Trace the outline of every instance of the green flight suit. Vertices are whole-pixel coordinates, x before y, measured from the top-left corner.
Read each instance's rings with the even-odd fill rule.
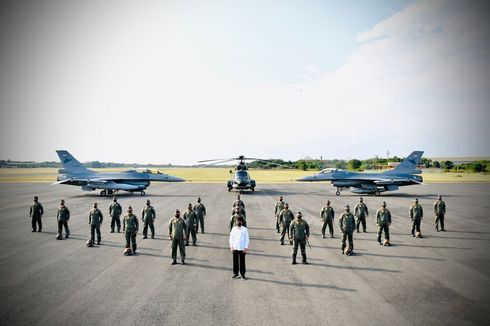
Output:
[[[103,221],[103,215],[101,211],[97,208],[90,209],[88,223],[90,224],[91,228],[91,239],[94,243],[95,239],[95,231],[97,234],[97,244],[100,244],[101,240],[101,236],[100,227]]]
[[[282,246],[284,243],[284,238],[286,234],[287,234],[290,241],[290,244],[292,244],[292,240],[289,236],[290,226],[291,223],[294,219],[294,215],[291,210],[287,209],[284,209],[279,213],[279,217],[281,229],[281,233],[280,242]]]
[[[186,256],[185,251],[185,244],[184,239],[186,234],[188,234],[188,227],[186,223],[182,218],[178,218],[174,216],[169,223],[169,236],[172,240],[171,247],[171,255],[174,262],[176,261],[177,255],[177,247],[179,247],[181,261],[184,262]]]
[[[196,229],[198,221],[198,219],[196,213],[191,209],[192,210],[188,210],[183,214],[183,218],[185,221],[187,226],[187,230],[186,237],[187,237],[186,244],[187,246],[189,243],[189,235],[193,236],[192,237],[192,244],[195,245],[197,240],[196,233]]]
[[[111,217],[111,222],[110,226],[111,228],[111,232],[114,232],[115,225],[117,225],[117,232],[120,232],[121,226],[120,216],[122,213],[122,209],[121,205],[117,202],[114,202],[110,205],[109,210],[109,214]]]
[[[420,233],[420,224],[423,217],[423,209],[421,205],[413,203],[410,207],[409,213],[412,221],[412,228],[411,232],[412,236],[415,236],[415,230],[419,235]]]
[[[238,209],[238,214],[242,216],[243,216],[244,219],[246,219],[246,213],[245,209],[241,206],[237,206],[237,207],[235,206],[232,211],[232,215],[235,213],[235,209]]]
[[[279,201],[279,202],[275,204],[274,211],[274,215],[276,218],[276,229],[277,233],[280,233],[280,220],[279,216],[280,212],[284,209],[285,204],[283,201]]]
[[[238,199],[236,201],[235,199],[233,206],[235,206],[237,204],[245,209],[245,205],[243,201]]]
[[[61,239],[62,233],[63,226],[65,230],[65,237],[68,238],[70,234],[70,231],[68,227],[68,221],[70,217],[70,213],[69,209],[65,206],[60,206],[57,211],[58,232],[58,237],[60,237]]]
[[[245,218],[240,214],[236,214],[236,213],[232,215],[230,219],[229,227],[230,233],[233,227],[238,225],[238,218],[241,217],[244,219],[243,223],[242,225],[246,227],[247,227],[247,223]]]
[[[136,253],[137,246],[136,239],[136,235],[139,229],[139,224],[138,219],[136,215],[132,213],[127,213],[123,218],[122,225],[123,223],[123,230],[125,233],[126,244],[125,248],[130,248],[130,245],[132,245],[132,251]]]
[[[364,203],[358,202],[355,207],[356,227],[358,233],[360,224],[362,224],[363,231],[366,232],[366,218],[369,214],[367,205]]]
[[[38,225],[38,229],[40,233],[42,230],[42,221],[41,219],[44,212],[43,206],[38,202],[36,202],[30,207],[30,211],[29,215],[31,219],[32,230],[35,232]]]
[[[198,220],[197,227],[196,226],[196,231],[197,233],[200,225],[201,233],[204,233],[204,218],[206,215],[206,209],[203,203],[198,203],[194,205],[193,209],[197,216]]]
[[[385,240],[389,241],[390,240],[389,231],[389,227],[391,223],[391,214],[389,210],[385,208],[381,207],[383,208],[378,209],[376,213],[376,222],[378,227],[377,240],[380,244],[381,242],[381,236],[382,232],[384,232],[385,238]]]
[[[446,212],[446,205],[444,201],[442,200],[437,200],[434,204],[434,213],[436,217],[435,220],[435,226],[437,231],[439,231],[439,224],[440,222],[441,231],[445,231],[444,222],[444,220]]]
[[[327,205],[322,208],[321,212],[320,212],[323,223],[321,231],[322,232],[322,236],[325,237],[325,233],[327,226],[328,225],[330,236],[333,237],[334,231],[333,225],[334,217],[335,213],[332,207],[328,205]]]
[[[150,205],[148,205],[142,209],[142,219],[144,223],[143,234],[144,238],[148,237],[147,236],[148,228],[149,227],[151,231],[151,237],[154,238],[155,234],[154,222],[156,218],[156,216],[155,209]]]
[[[290,236],[293,240],[293,248],[292,255],[293,263],[296,263],[296,259],[298,247],[299,244],[303,260],[303,263],[306,263],[306,238],[310,235],[308,223],[304,219],[295,218],[291,223],[289,232]]]
[[[344,211],[341,215],[339,219],[339,227],[342,232],[342,242],[341,249],[343,253],[346,246],[346,240],[348,240],[349,244],[348,250],[347,253],[352,252],[353,250],[353,232],[356,226],[355,221],[354,215],[350,212],[346,212]]]

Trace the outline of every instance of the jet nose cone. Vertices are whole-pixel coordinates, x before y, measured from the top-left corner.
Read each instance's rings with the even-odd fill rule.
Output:
[[[301,177],[295,180],[298,181],[312,181],[316,179],[316,176],[310,176],[312,175],[308,176]]]
[[[177,177],[171,177],[172,181],[175,182],[184,182],[185,180],[185,179]]]

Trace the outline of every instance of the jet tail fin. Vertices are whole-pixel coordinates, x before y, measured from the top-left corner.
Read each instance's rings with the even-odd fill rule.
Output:
[[[58,150],[56,151],[62,164],[62,166],[65,172],[70,173],[91,172],[91,171],[84,166],[74,157],[67,151],[65,150]]]
[[[407,173],[414,174],[421,173],[421,171],[417,169],[417,167],[421,161],[422,156],[424,152],[425,151],[414,151],[401,162],[397,167],[392,170],[386,172],[384,172],[388,174],[399,173]]]

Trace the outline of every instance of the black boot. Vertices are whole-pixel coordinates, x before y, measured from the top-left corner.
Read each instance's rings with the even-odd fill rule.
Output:
[[[176,265],[177,264],[176,260],[172,260],[174,261],[170,264],[172,265]]]
[[[296,255],[292,255],[292,263],[293,265],[297,264],[296,259]]]
[[[302,254],[302,259],[303,257],[302,263],[304,264],[308,264],[306,254]]]

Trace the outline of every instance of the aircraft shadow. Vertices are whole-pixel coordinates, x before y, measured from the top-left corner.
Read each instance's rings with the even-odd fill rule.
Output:
[[[377,272],[398,273],[402,273],[401,271],[397,270],[388,269],[380,268],[364,267],[344,266],[327,264],[323,264],[313,263],[312,266],[326,267],[330,268],[346,270],[364,271],[371,272]],[[356,253],[355,256],[360,256],[360,255]]]
[[[346,288],[343,288],[332,285],[321,284],[317,284],[298,282],[299,283],[290,282],[275,280],[269,280],[252,277],[247,277],[248,280],[253,281],[268,283],[283,285],[289,286],[293,286],[305,288],[312,288],[329,289],[343,291],[353,292],[357,292],[358,290]]]
[[[392,258],[411,259],[427,260],[438,261],[447,261],[446,259],[436,258],[425,257],[415,256],[408,256],[390,255],[384,254],[366,253],[366,252],[361,255],[370,256],[381,257]]]
[[[470,250],[470,248],[459,247],[449,246],[428,246],[407,244],[395,243],[397,244],[392,244],[392,246],[409,247],[423,248],[442,249],[455,249],[466,250]]]
[[[198,196],[190,195],[185,195],[163,194],[146,194],[142,196],[138,193],[130,194],[132,193],[120,193],[111,195],[103,196],[98,195],[100,194],[95,193],[92,193],[88,194],[81,194],[69,196],[69,198],[96,198],[102,201],[103,200],[108,200],[112,201],[114,195],[118,198],[140,198],[143,200],[148,197],[153,198],[176,197],[181,198],[186,197],[193,198]]]
[[[186,265],[188,265],[192,267],[197,267],[201,268],[217,270],[226,271],[232,271],[232,266],[228,267],[215,266],[199,264],[191,263],[190,263]],[[266,274],[273,275],[274,273],[272,272],[259,270],[255,269],[251,269],[247,268],[247,272],[262,274]]]
[[[461,233],[478,234],[490,234],[490,232],[476,231],[472,231],[456,230],[447,230],[446,233]]]
[[[298,193],[295,191],[286,191],[270,189],[261,189],[263,190],[258,190],[253,193],[254,195],[259,196],[271,196],[276,197],[290,195],[294,195]]]
[[[431,236],[424,235],[424,238],[433,238],[450,239],[465,240],[469,240],[486,241],[490,241],[490,238],[486,238],[468,237],[454,237],[446,236],[448,237],[443,236],[429,235]]]

